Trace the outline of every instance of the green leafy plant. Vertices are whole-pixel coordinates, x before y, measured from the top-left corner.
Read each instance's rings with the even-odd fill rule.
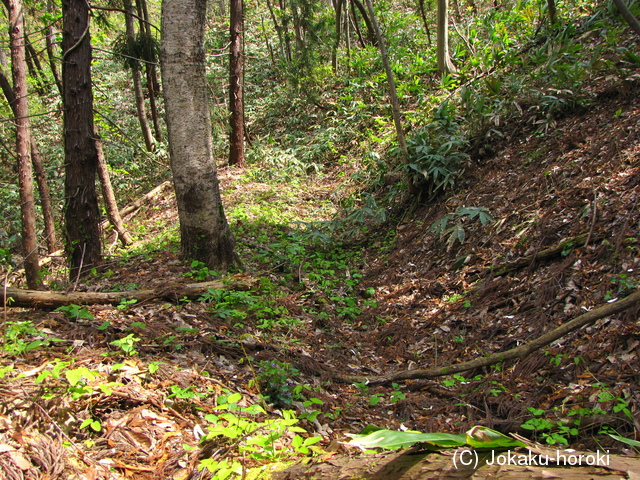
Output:
[[[138,352],[135,347],[135,344],[141,340],[140,338],[134,336],[134,334],[132,333],[120,339],[110,342],[110,345],[113,345],[121,349],[121,351],[127,355],[136,355]]]
[[[434,120],[425,128],[419,130],[407,139],[407,145],[409,160],[405,167],[412,176],[416,184],[422,184],[427,187],[431,195],[441,191],[453,188],[464,171],[468,156],[464,151],[467,146],[467,142],[459,131],[458,122],[454,115],[454,106],[445,100],[434,112]]]
[[[3,342],[3,349],[8,353],[12,355],[20,355],[29,351],[48,346],[53,341],[63,341],[58,339],[50,337],[40,330],[35,327],[31,321],[15,321],[17,322],[8,321],[5,326]]]
[[[260,461],[276,459],[288,454],[291,450],[306,455],[314,444],[320,441],[321,437],[314,436],[304,437],[306,430],[296,425],[299,421],[292,410],[282,410],[282,418],[264,419],[265,411],[259,404],[242,407],[238,404],[242,398],[240,393],[228,393],[217,398],[215,412],[204,417],[209,423],[206,434],[201,439],[202,443],[224,441],[228,447],[216,451],[225,453],[225,457],[216,455],[200,461],[199,470],[207,469],[213,475],[212,479],[221,480],[243,473],[243,468],[239,458],[248,458]],[[235,455],[228,455],[229,450]]]
[[[70,304],[70,305],[58,307],[55,311],[59,311],[64,313],[69,319],[76,321],[80,319],[94,320],[94,317],[87,308],[74,304]]]
[[[262,394],[266,401],[277,407],[282,407],[290,405],[295,400],[294,392],[296,384],[293,380],[300,372],[288,363],[275,360],[266,360],[259,363],[256,372],[256,380]]]
[[[195,280],[200,282],[208,279],[218,277],[219,273],[209,268],[208,268],[204,262],[196,260],[192,260],[190,266],[190,268],[193,270],[183,275],[192,277]]]
[[[493,221],[493,218],[485,207],[461,207],[457,212],[446,214],[434,222],[428,229],[433,232],[442,239],[447,237],[447,243],[449,250],[458,242],[463,243],[466,237],[464,223],[476,219],[484,226]],[[456,223],[451,226],[448,225],[452,220]]]

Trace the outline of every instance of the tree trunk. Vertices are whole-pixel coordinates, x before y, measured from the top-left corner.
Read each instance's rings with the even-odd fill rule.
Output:
[[[55,224],[49,186],[47,181],[45,169],[35,141],[32,135],[30,135],[31,159],[40,195],[41,205],[48,253],[50,254],[56,251],[58,242],[55,230]],[[16,110],[16,98],[11,84],[0,66],[0,86],[16,118],[21,117]]]
[[[373,7],[372,0],[367,0],[367,4],[373,27],[375,31],[383,63],[386,71],[392,108],[394,123],[395,125],[400,149],[404,157],[404,161],[408,163],[408,151],[403,131],[400,111],[393,74],[389,62],[385,41],[378,23]],[[410,176],[407,177],[408,185],[408,189],[411,194],[416,194],[416,189]]]
[[[244,153],[244,88],[243,49],[244,9],[243,0],[230,0],[230,62],[229,66],[230,76],[229,102],[230,118],[230,142],[229,165],[237,165],[241,166],[245,164]]]
[[[25,259],[25,272],[28,286],[32,289],[39,289],[41,284],[36,226],[35,201],[33,186],[33,178],[30,151],[30,132],[28,107],[23,10],[21,0],[9,0],[10,39],[15,102],[14,106],[16,131],[16,141],[21,207],[22,233],[22,246]]]
[[[418,0],[418,7],[420,15],[421,18],[427,35],[428,43],[430,46],[432,43],[431,34],[430,30],[426,16],[425,8],[424,4],[424,0]]]
[[[259,282],[257,278],[241,275],[234,275],[227,278],[206,282],[171,286],[150,290],[134,290],[123,292],[59,292],[27,290],[8,287],[6,293],[3,303],[12,307],[21,307],[51,309],[70,304],[83,305],[105,304],[118,305],[124,300],[136,300],[140,302],[156,299],[165,299],[170,301],[177,302],[186,297],[191,300],[196,300],[207,293],[209,289],[214,289],[232,291],[248,291],[257,286]]]
[[[626,3],[622,0],[612,0],[629,26],[640,36],[640,23],[634,16],[628,7]]]
[[[342,29],[342,8],[345,0],[333,0],[332,3],[334,8],[335,16],[335,38],[333,47],[332,52],[332,66],[334,74],[337,74],[338,70],[338,60],[337,60],[339,45],[340,45]]]
[[[370,44],[375,45],[377,36],[373,23],[372,19],[370,19],[368,13],[367,15],[367,10],[360,0],[351,0],[353,5],[357,8],[361,15],[367,27],[368,37]]]
[[[241,264],[235,250],[235,242],[228,225],[221,200],[213,150],[205,68],[204,33],[206,13],[206,0],[162,0],[162,37],[161,60],[170,156],[180,224],[182,254],[184,258],[202,261],[210,268],[224,270]]]
[[[156,63],[157,59],[155,57],[146,61],[145,66],[145,70],[147,78],[147,83],[150,111],[154,128],[155,136],[157,141],[162,141],[163,136],[160,127],[160,123],[156,101],[156,97],[160,92],[160,88],[157,77]],[[149,40],[153,39],[146,0],[136,0],[136,6],[138,13],[140,27],[140,31],[145,33]]]
[[[131,236],[124,226],[122,219],[119,212],[115,196],[110,179],[107,162],[102,147],[102,143],[96,131],[94,138],[96,145],[96,150],[98,154],[98,167],[97,169],[102,189],[106,212],[110,222],[124,247],[129,245],[134,242]]]
[[[139,62],[135,59],[128,63],[131,69],[136,107],[139,121],[146,147],[148,152],[153,152],[155,143],[149,124],[147,117],[141,80]],[[125,22],[126,35],[129,42],[135,42],[134,13],[131,0],[124,0]]]
[[[64,119],[65,168],[65,210],[66,248],[70,263],[70,279],[75,280],[101,263],[101,241],[99,227],[99,213],[95,181],[98,161],[98,155],[94,139],[93,100],[91,81],[91,51],[89,27],[89,6],[85,0],[63,0],[62,6],[63,19],[62,66]]]
[[[61,97],[63,96],[63,90],[62,81],[59,75],[56,63],[56,56],[54,52],[53,40],[55,33],[52,25],[48,25],[46,35],[45,37],[47,54],[50,68],[55,82]]]
[[[437,15],[438,19],[437,24],[437,51],[438,69],[441,74],[448,74],[456,72],[456,68],[452,62],[449,54],[448,31],[448,0],[438,0]]]

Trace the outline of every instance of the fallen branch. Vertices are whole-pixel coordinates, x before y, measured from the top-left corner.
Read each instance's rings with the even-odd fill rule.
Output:
[[[525,357],[534,351],[541,348],[566,335],[598,320],[621,312],[632,307],[640,302],[640,289],[634,293],[613,303],[606,304],[583,314],[528,343],[504,352],[495,353],[485,357],[481,357],[470,361],[448,366],[405,371],[374,377],[353,376],[331,375],[335,381],[346,383],[366,382],[376,385],[387,384],[403,380],[422,379],[449,375],[489,366],[513,359]]]
[[[239,290],[249,290],[258,284],[256,278],[240,275],[235,275],[223,280],[216,280],[209,282],[177,285],[172,288],[168,288],[144,290],[135,290],[123,292],[59,292],[26,290],[8,287],[4,291],[4,304],[13,307],[29,307],[47,309],[73,304],[79,305],[106,304],[118,305],[123,301],[135,300],[139,303],[145,301],[155,299],[164,299],[175,302],[185,297],[191,300],[196,300],[210,289]]]
[[[128,214],[138,209],[147,202],[148,202],[153,198],[161,193],[166,189],[172,186],[172,181],[165,181],[139,198],[133,202],[129,204],[119,211],[120,216],[123,217]],[[109,224],[109,220],[105,220],[100,225],[102,230],[106,229]]]

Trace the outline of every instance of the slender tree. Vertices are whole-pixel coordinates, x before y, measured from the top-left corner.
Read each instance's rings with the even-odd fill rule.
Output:
[[[25,272],[28,286],[32,289],[38,289],[41,285],[36,224],[35,201],[30,146],[31,140],[27,96],[27,79],[26,72],[24,20],[21,0],[9,0],[8,4],[10,27],[9,31],[10,37],[12,65],[12,71],[15,99],[13,109],[15,113],[16,141],[21,207],[22,233],[22,244],[25,261]]]
[[[89,26],[89,6],[86,0],[62,0],[63,24],[62,65],[65,165],[65,212],[66,248],[70,263],[70,279],[74,281],[101,262],[101,241],[99,229],[99,212],[95,181],[98,161],[98,154],[94,137],[93,108],[93,99],[91,77],[91,50]]]
[[[164,92],[170,156],[180,224],[182,256],[186,258],[202,261],[210,268],[222,270],[239,265],[239,258],[235,251],[235,242],[225,216],[221,199],[213,150],[205,65],[204,36],[206,13],[206,0],[162,0],[162,13],[161,69]]]
[[[45,234],[48,253],[54,253],[58,248],[58,244],[50,192],[43,161],[33,135],[30,134],[30,152],[33,169],[37,183],[40,196],[40,200],[43,216]],[[15,118],[19,118],[22,116],[16,111],[17,99],[11,83],[0,66],[0,88],[3,92],[8,103],[12,109]]]
[[[449,52],[449,46],[448,23],[449,19],[448,12],[448,0],[437,0],[437,53],[438,69],[441,74],[448,74],[456,72],[456,68],[451,60]]]
[[[394,122],[396,129],[399,147],[404,157],[405,162],[408,162],[408,151],[402,126],[401,115],[396,90],[394,77],[389,63],[388,54],[384,38],[376,17],[372,2],[372,0],[366,0],[373,27],[376,34],[378,44],[387,76],[390,97],[392,108]],[[411,194],[415,194],[417,192],[411,177],[408,175],[408,189]]]
[[[134,10],[131,0],[124,0],[126,40],[126,44],[130,47],[127,49],[130,53],[125,64],[130,68],[132,76],[133,87],[138,118],[147,150],[151,153],[154,149],[155,143],[147,117],[144,95],[141,79],[139,60],[132,55],[134,48],[130,48],[136,44],[136,38],[134,22]]]
[[[623,0],[613,0],[613,2],[616,6],[627,23],[632,29],[636,33],[640,36],[640,23],[635,17],[627,5]]]
[[[245,165],[244,152],[244,70],[243,45],[244,15],[244,7],[243,0],[230,0],[230,50],[229,77],[230,85],[229,92],[230,130],[229,147],[230,145],[229,160],[230,165]]]

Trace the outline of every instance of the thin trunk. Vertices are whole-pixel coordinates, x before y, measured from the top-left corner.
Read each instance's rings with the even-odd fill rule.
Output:
[[[155,136],[158,141],[162,141],[163,136],[160,126],[160,122],[156,100],[157,95],[160,93],[160,87],[158,82],[156,64],[149,61],[145,63],[145,71],[147,78],[147,83],[150,111],[154,128]],[[136,0],[136,7],[138,12],[140,27],[140,31],[144,31],[149,40],[153,39],[146,0]]]
[[[31,158],[40,196],[40,201],[43,215],[44,229],[48,253],[52,254],[58,250],[58,243],[51,199],[50,191],[43,162],[38,147],[32,135],[30,139],[31,151]]]
[[[281,12],[285,12],[282,17],[282,24],[281,26],[284,40],[286,56],[287,61],[291,62],[293,58],[291,46],[291,41],[289,29],[289,17],[286,13],[286,6],[283,0],[279,0],[279,8]]]
[[[125,228],[119,212],[115,196],[110,179],[108,167],[102,146],[102,143],[96,131],[94,139],[96,145],[96,149],[98,156],[98,166],[97,170],[102,189],[103,197],[105,204],[107,216],[111,224],[118,235],[118,237],[125,248],[134,241],[129,233]]]
[[[139,61],[136,59],[130,63],[132,75],[134,93],[137,112],[140,125],[147,150],[150,152],[154,152],[155,141],[148,122],[144,100],[144,96],[140,74]],[[133,6],[130,0],[124,0],[125,20],[126,35],[129,41],[133,43],[135,41],[134,18]]]
[[[286,56],[285,50],[284,41],[284,36],[282,32],[282,28],[278,22],[278,19],[273,9],[273,5],[271,5],[271,0],[267,0],[267,7],[269,10],[269,14],[273,23],[273,28],[275,28],[278,36],[278,40],[280,43],[280,55],[286,62],[292,60]]]
[[[548,11],[550,23],[551,27],[554,27],[556,23],[556,14],[557,10],[556,9],[555,0],[547,0]]]
[[[47,249],[50,254],[56,251],[58,242],[56,232],[52,206],[50,192],[43,163],[36,143],[32,135],[30,135],[31,159],[39,191],[47,246]],[[4,72],[0,69],[0,86],[16,118],[21,117],[16,110],[16,98],[12,86]]]
[[[47,27],[47,32],[45,37],[47,54],[48,59],[50,68],[60,95],[62,98],[63,92],[63,88],[61,79],[58,70],[56,62],[56,56],[54,53],[53,40],[55,33],[52,25]]]
[[[273,49],[270,44],[268,36],[266,32],[266,31],[264,23],[264,19],[265,18],[261,17],[261,24],[262,30],[266,45],[272,64],[275,69],[276,65]]]
[[[430,30],[426,16],[425,8],[424,4],[424,0],[418,0],[418,4],[420,16],[422,20],[428,40],[428,44],[431,45],[432,43],[431,33]]]
[[[41,63],[35,50],[28,38],[25,36],[26,57],[28,66],[37,85],[36,90],[40,95],[44,95],[47,90],[46,86],[47,82]]]
[[[394,123],[395,125],[400,149],[404,157],[404,161],[408,163],[408,151],[402,126],[401,115],[395,85],[393,74],[389,61],[385,41],[378,23],[373,6],[372,0],[367,0],[367,5],[375,31],[383,63],[386,71],[393,114]],[[413,182],[410,176],[407,177],[408,189],[411,194],[417,193]]]
[[[353,22],[354,28],[361,48],[366,48],[366,43],[361,32],[358,20],[357,19],[355,2],[352,0],[350,1],[351,7],[351,18]]]
[[[448,32],[448,0],[437,0],[437,15],[438,19],[437,24],[437,51],[438,69],[441,74],[448,74],[456,72],[456,68],[451,60],[449,53]]]
[[[62,0],[63,22],[62,65],[65,155],[65,210],[66,248],[70,263],[70,278],[73,282],[101,263],[101,240],[99,228],[99,214],[96,187],[96,176],[98,156],[94,139],[93,106],[93,98],[91,84],[91,48],[89,28],[89,4],[84,0]]]
[[[357,8],[361,15],[367,27],[368,33],[369,43],[376,46],[377,38],[377,34],[372,21],[367,13],[367,10],[360,0],[351,0],[353,5]]]
[[[634,16],[627,5],[623,0],[613,0],[614,3],[627,23],[631,27],[633,31],[640,35],[640,23]]]
[[[335,75],[338,71],[338,60],[337,60],[339,45],[340,45],[342,29],[342,8],[345,0],[333,0],[333,4],[335,13],[335,36],[334,45],[332,51],[332,67]]]
[[[243,0],[230,0],[230,48],[229,79],[230,83],[229,94],[230,126],[230,138],[229,165],[245,165],[244,150],[244,121],[243,100],[244,92],[243,45],[244,11]]]
[[[20,192],[22,229],[22,242],[27,283],[30,289],[39,289],[42,285],[40,272],[36,226],[35,199],[33,187],[33,177],[30,153],[30,134],[29,115],[27,99],[27,84],[25,52],[24,21],[22,4],[20,0],[9,0],[10,41],[11,45],[12,71],[15,99],[16,97],[15,107],[16,143]]]

